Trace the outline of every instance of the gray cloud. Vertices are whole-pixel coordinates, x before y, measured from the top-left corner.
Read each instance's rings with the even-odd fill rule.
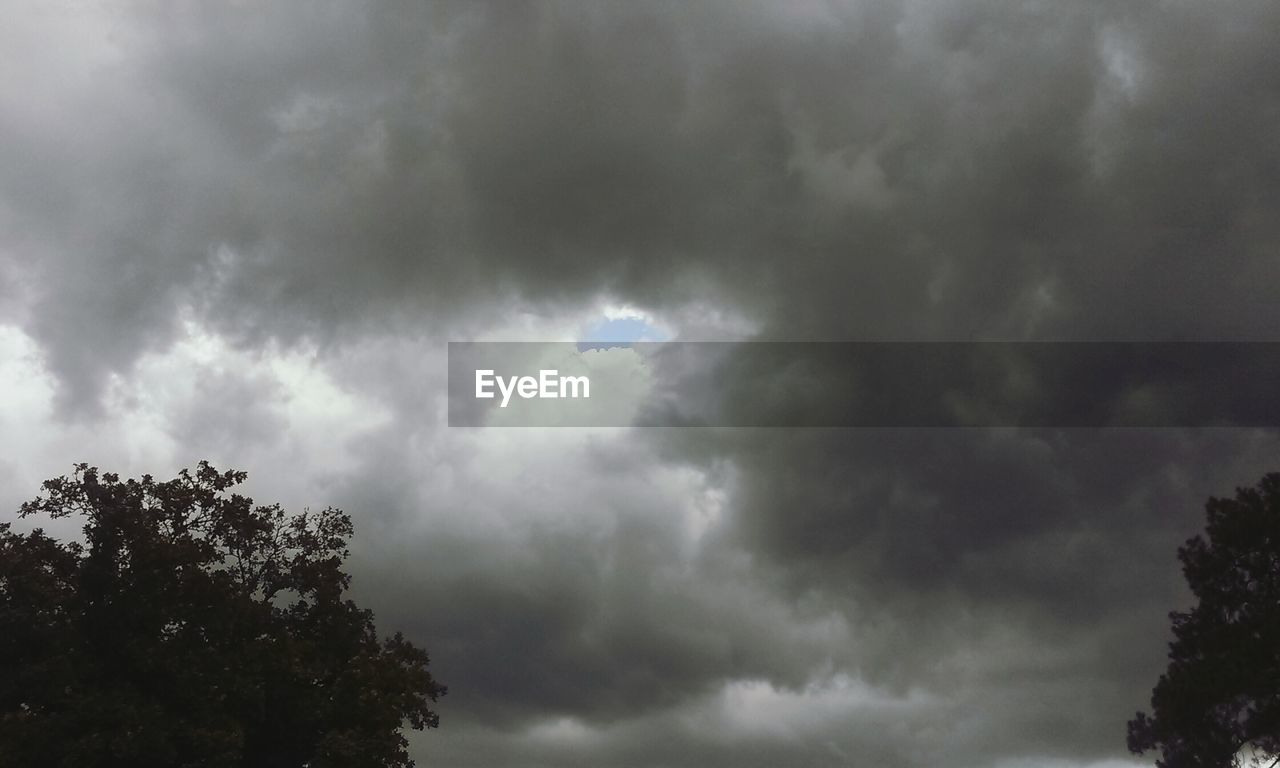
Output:
[[[872,7],[827,5],[789,12],[766,7],[573,5],[329,8],[304,15],[224,5],[108,16],[117,39],[108,61],[54,60],[61,87],[29,116],[11,97],[9,201],[33,240],[57,254],[39,269],[44,293],[33,326],[50,344],[55,366],[86,395],[104,366],[127,367],[133,350],[161,343],[178,296],[203,306],[211,320],[250,336],[319,334],[425,311],[435,323],[463,323],[475,301],[511,294],[538,301],[574,301],[604,289],[649,305],[679,304],[707,289],[767,321],[768,333],[809,337],[1266,336],[1275,319],[1265,202],[1274,191],[1267,53],[1274,48],[1266,3],[1240,4],[1227,17],[1194,7],[966,3],[939,9],[905,3]]]
[[[5,482],[55,474],[82,457],[122,471],[150,460],[186,465],[205,455],[251,470],[259,498],[344,506],[357,517],[356,590],[388,627],[404,627],[430,649],[449,693],[442,730],[414,742],[449,765],[881,765],[1087,763],[1121,756],[1123,719],[1142,704],[1161,662],[1166,612],[1183,600],[1172,551],[1199,527],[1201,499],[1253,481],[1278,454],[1274,433],[1237,430],[670,430],[642,433],[452,431],[442,426],[443,339],[518,332],[605,300],[645,308],[691,338],[731,325],[764,339],[1275,339],[1276,231],[1280,9],[1273,3],[902,3],[250,4],[51,6],[15,13],[0,39],[0,318],[36,343],[59,394],[55,404],[15,357],[2,428]],[[194,327],[221,341],[222,369],[184,350]]]

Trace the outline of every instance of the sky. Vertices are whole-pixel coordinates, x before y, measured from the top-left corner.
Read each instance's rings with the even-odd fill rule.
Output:
[[[626,429],[460,429],[447,427],[445,348],[449,341],[818,340],[841,341],[1280,341],[1280,4],[1260,0],[749,2],[186,2],[18,0],[0,27],[0,521],[79,460],[127,475],[167,476],[202,459],[249,472],[248,493],[293,509],[338,505],[354,517],[353,597],[431,652],[433,673],[448,686],[439,729],[410,737],[422,766],[796,766],[1111,768],[1140,765],[1124,751],[1125,720],[1144,707],[1164,663],[1169,611],[1189,604],[1174,551],[1202,527],[1203,502],[1278,468],[1280,441],[1273,429]]]

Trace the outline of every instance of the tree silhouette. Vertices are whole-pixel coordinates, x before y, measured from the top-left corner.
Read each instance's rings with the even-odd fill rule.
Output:
[[[1245,758],[1255,765],[1280,764],[1280,472],[1266,475],[1255,488],[1238,489],[1234,499],[1208,499],[1206,536],[1196,536],[1178,550],[1184,573],[1198,602],[1189,613],[1171,613],[1174,638],[1170,645],[1168,669],[1155,686],[1151,700],[1152,714],[1139,713],[1129,724],[1128,747],[1135,753],[1159,749],[1162,755],[1156,764],[1167,768],[1217,768],[1240,765]]]
[[[299,768],[412,766],[401,727],[436,728],[439,718],[430,705],[446,691],[428,673],[428,655],[398,634],[380,641],[370,612],[343,598],[351,578],[341,569],[353,523],[336,508],[287,517],[279,505],[260,506],[230,490],[245,479],[243,471],[220,472],[203,462],[170,481],[125,480],[80,463],[72,476],[45,481],[42,495],[21,506],[20,516],[82,517],[84,542],[59,542],[38,529],[23,535],[0,523],[0,767],[154,768]]]

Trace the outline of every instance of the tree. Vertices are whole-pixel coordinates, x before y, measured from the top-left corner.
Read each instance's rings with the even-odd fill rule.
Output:
[[[1194,537],[1178,550],[1185,576],[1198,602],[1189,613],[1170,613],[1174,638],[1170,645],[1168,669],[1155,686],[1151,700],[1152,714],[1138,713],[1129,724],[1128,747],[1135,753],[1159,749],[1162,755],[1156,764],[1165,768],[1217,768],[1240,765],[1244,757],[1255,765],[1280,764],[1280,472],[1266,475],[1255,488],[1238,489],[1234,499],[1208,499],[1206,536]]]
[[[371,614],[344,597],[351,577],[341,569],[353,529],[350,517],[334,508],[287,517],[279,505],[260,506],[231,490],[247,477],[242,471],[220,472],[205,462],[167,482],[128,479],[80,463],[72,476],[45,481],[42,494],[21,507],[20,516],[83,517],[84,541],[60,542],[38,529],[18,535],[9,523],[0,524],[0,767],[151,768],[303,768],[412,767],[401,726],[423,729],[439,725],[431,705],[446,691],[428,672],[428,656],[398,633],[380,641]]]

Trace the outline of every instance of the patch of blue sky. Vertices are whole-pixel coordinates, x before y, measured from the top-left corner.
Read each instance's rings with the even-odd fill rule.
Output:
[[[613,347],[629,347],[636,342],[656,342],[668,340],[668,335],[636,315],[609,319],[603,319],[586,329],[578,344],[579,350],[594,349],[607,349]]]

